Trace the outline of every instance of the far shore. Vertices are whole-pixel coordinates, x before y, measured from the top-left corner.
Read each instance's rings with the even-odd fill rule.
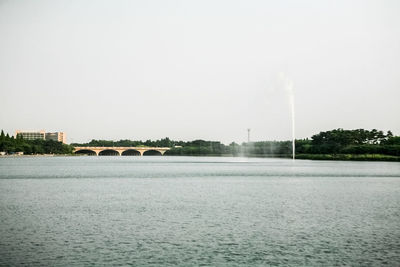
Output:
[[[400,157],[380,154],[296,154],[295,159],[298,160],[318,160],[341,161],[392,161],[398,162],[400,161]],[[292,159],[291,155],[273,155],[269,154],[249,155],[246,156],[242,155],[233,155],[229,154],[221,155],[209,154],[211,155],[163,155],[166,157],[176,156],[181,157],[187,156],[200,157],[236,157],[259,158],[283,158]],[[42,157],[98,157],[98,156],[83,154],[26,154],[22,155],[14,154],[9,154],[7,155],[0,155],[0,158],[19,158]],[[126,157],[142,157],[140,156],[123,156]],[[99,156],[102,157],[108,157],[106,156]],[[147,157],[152,157],[150,156],[144,156]]]
[[[68,157],[85,156],[87,155],[71,154],[25,154],[21,155],[13,154],[9,154],[5,155],[0,155],[0,158],[13,158],[30,157]]]

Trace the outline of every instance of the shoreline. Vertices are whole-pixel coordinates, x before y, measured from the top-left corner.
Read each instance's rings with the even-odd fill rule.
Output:
[[[297,156],[296,154],[296,159],[313,160],[321,160],[342,161],[381,161],[400,162],[400,157],[398,156],[394,156],[382,154],[298,154]]]
[[[377,161],[396,162],[400,162],[400,156],[395,156],[380,154],[297,154],[295,157],[296,160],[318,160],[341,161]],[[171,157],[175,156],[179,157],[183,157],[187,156],[192,157],[234,157],[257,158],[271,158],[284,159],[282,158],[291,159],[291,155],[233,155],[229,154],[221,155],[209,154],[211,155],[163,155],[166,157]],[[108,157],[106,156],[99,156],[80,154],[34,154],[32,155],[0,155],[0,158],[24,158],[47,157]],[[123,157],[144,157],[142,156],[120,156]],[[147,157],[152,157],[150,156],[144,156]]]

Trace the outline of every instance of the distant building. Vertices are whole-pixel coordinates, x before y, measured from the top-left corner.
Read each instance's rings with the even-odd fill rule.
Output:
[[[60,141],[58,142],[66,143],[66,136],[64,132],[59,132],[47,133],[43,130],[39,131],[23,131],[17,130],[15,136],[20,135],[21,135],[23,139],[28,140],[37,140],[35,139],[49,140]]]
[[[41,139],[45,140],[45,132],[44,130],[38,131],[23,131],[17,130],[15,136],[19,135],[22,136],[23,139],[28,140],[32,140]]]
[[[66,143],[66,136],[64,132],[55,132],[53,133],[46,133],[45,135],[45,139],[47,140],[51,140],[58,141],[64,143]]]

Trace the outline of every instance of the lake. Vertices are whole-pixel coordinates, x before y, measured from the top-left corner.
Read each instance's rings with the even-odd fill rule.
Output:
[[[400,162],[356,162],[245,158],[211,157],[83,157],[0,157],[0,266],[80,266],[84,265],[103,266],[133,265],[138,266],[255,266],[266,265],[303,266],[332,266],[336,265],[371,266],[383,265],[398,266],[400,262]]]

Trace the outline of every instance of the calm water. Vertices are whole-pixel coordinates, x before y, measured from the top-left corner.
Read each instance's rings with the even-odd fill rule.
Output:
[[[400,163],[296,161],[277,159],[205,158],[181,157],[38,157],[34,158],[0,158],[0,265],[58,266],[107,265],[185,265],[229,266],[270,265],[330,266],[335,265],[372,266],[383,265],[400,266]]]

